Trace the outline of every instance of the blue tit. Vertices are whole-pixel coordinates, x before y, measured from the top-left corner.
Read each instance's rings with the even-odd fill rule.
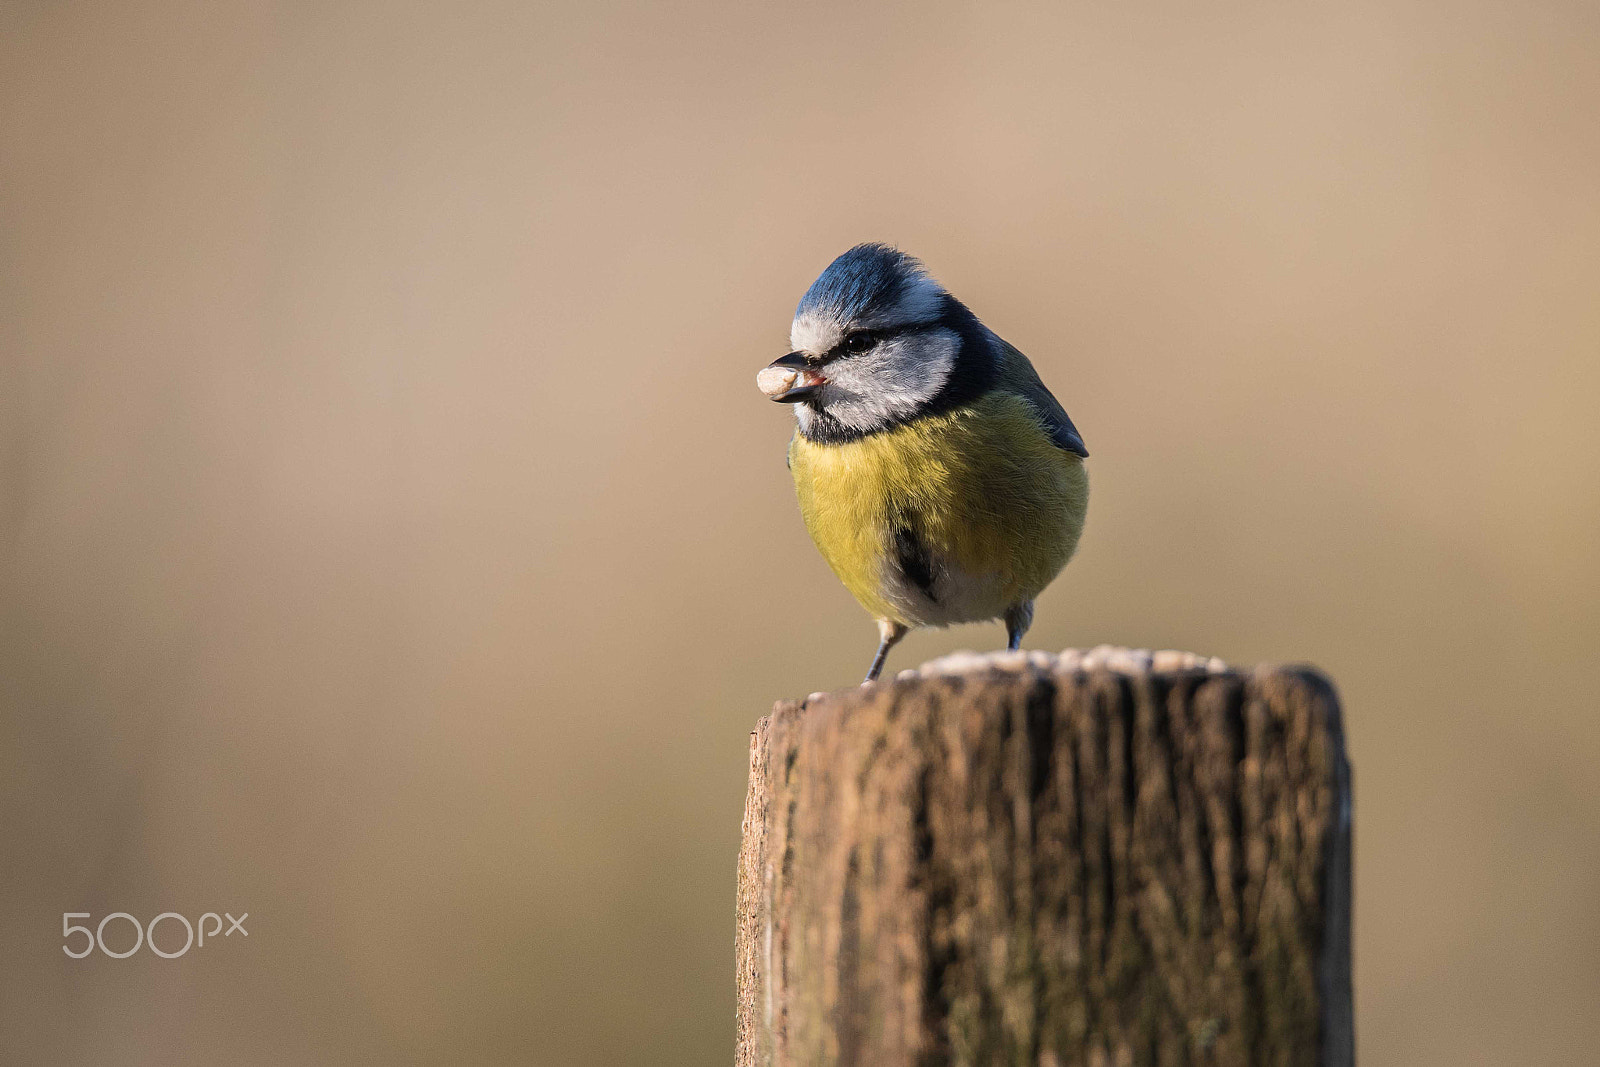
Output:
[[[837,257],[801,298],[790,331],[791,352],[759,371],[757,385],[773,401],[792,405],[798,422],[787,456],[807,530],[830,568],[876,621],[881,639],[865,680],[877,679],[889,651],[910,629],[998,619],[1006,625],[1009,649],[1017,649],[1033,617],[1035,599],[1072,557],[1083,529],[1088,499],[1087,450],[1074,424],[1021,352],[1000,338],[926,272],[920,261],[885,244],[862,244]]]

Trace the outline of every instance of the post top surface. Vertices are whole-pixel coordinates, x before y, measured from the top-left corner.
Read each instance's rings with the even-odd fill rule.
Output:
[[[1054,654],[1040,650],[976,652],[963,650],[927,661],[917,668],[903,670],[875,685],[891,684],[925,678],[967,675],[991,669],[1014,671],[1027,668],[1054,673],[1104,670],[1129,675],[1200,670],[1210,674],[1223,674],[1235,669],[1221,659],[1181,650],[1148,650],[1102,644],[1087,650],[1070,648]],[[812,702],[827,696],[826,692],[814,692],[805,701]]]

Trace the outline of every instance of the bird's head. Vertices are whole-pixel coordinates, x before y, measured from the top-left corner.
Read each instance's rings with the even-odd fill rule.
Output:
[[[794,404],[802,434],[846,439],[870,433],[915,417],[946,392],[962,358],[965,337],[981,327],[926,271],[916,258],[883,244],[862,244],[840,255],[819,276],[800,301],[790,332],[792,351],[763,369],[757,376],[758,387],[773,401]]]

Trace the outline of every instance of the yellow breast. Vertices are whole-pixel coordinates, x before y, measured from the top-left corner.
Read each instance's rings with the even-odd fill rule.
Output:
[[[1007,392],[991,392],[968,406],[841,444],[816,444],[797,434],[790,445],[790,463],[804,520],[820,552],[841,581],[872,615],[914,626],[989,619],[1041,592],[1071,557],[1081,534],[1089,492],[1083,460],[1055,446],[1028,401]],[[906,586],[895,562],[895,530],[912,526],[944,576],[931,599]]]

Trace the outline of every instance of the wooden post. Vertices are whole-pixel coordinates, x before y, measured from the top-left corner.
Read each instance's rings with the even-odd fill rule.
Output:
[[[779,704],[754,732],[739,871],[737,951],[737,1067],[997,1065],[1040,1067],[1207,1064],[1350,1066],[1354,1060],[1351,990],[1351,787],[1337,699],[1329,683],[1307,667],[1238,671],[1191,655],[1102,648],[1092,652],[959,654],[880,684]]]

